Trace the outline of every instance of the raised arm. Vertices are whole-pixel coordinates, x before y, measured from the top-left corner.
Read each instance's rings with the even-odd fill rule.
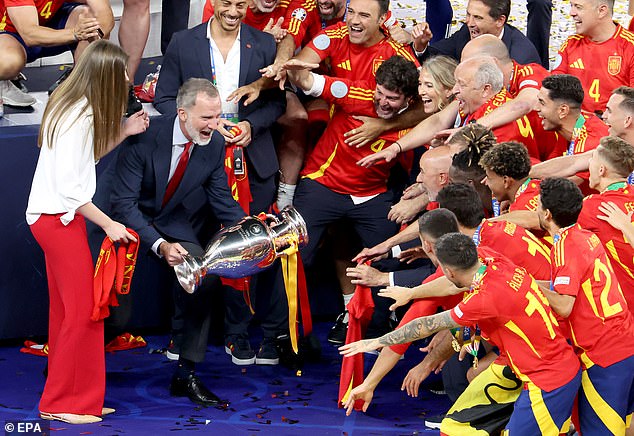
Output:
[[[537,102],[538,89],[532,88],[525,88],[513,99],[508,101],[488,114],[478,120],[478,123],[492,129],[503,126],[516,120],[531,112]]]
[[[589,167],[589,161],[592,155],[592,151],[587,151],[587,152],[579,154],[553,158],[535,165],[531,168],[530,177],[535,178],[558,177],[570,177],[581,171],[587,171]]]
[[[418,318],[410,322],[402,327],[379,338],[364,340],[345,345],[339,348],[341,354],[347,357],[363,352],[367,352],[388,346],[410,342],[427,337],[441,330],[453,328],[459,326],[452,318],[450,314],[450,309],[441,313],[425,317]]]

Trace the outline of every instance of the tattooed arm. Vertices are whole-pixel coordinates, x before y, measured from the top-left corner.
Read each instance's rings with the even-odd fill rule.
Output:
[[[427,337],[441,330],[453,328],[460,326],[450,317],[450,311],[448,310],[439,314],[415,319],[398,329],[379,338],[359,341],[345,345],[339,348],[341,354],[345,356],[351,356],[363,352],[371,351],[386,346],[410,342]]]

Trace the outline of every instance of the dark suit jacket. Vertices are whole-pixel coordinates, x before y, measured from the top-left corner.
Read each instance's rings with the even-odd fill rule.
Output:
[[[521,31],[509,24],[505,24],[502,39],[509,51],[510,57],[520,64],[536,63],[540,64],[541,60],[537,51],[533,44]],[[471,39],[468,27],[464,24],[460,29],[449,37],[441,40],[429,45],[427,49],[418,59],[421,64],[429,57],[436,55],[446,55],[460,61],[462,51],[464,47]]]
[[[149,129],[144,133],[132,138],[128,142],[121,145],[116,167],[111,197],[112,217],[138,232],[144,248],[149,249],[154,242],[161,237],[171,241],[182,241],[191,242],[201,245],[192,226],[191,217],[208,202],[219,221],[226,225],[230,225],[242,218],[245,214],[230,193],[224,168],[224,138],[218,133],[214,133],[211,142],[206,146],[195,146],[180,184],[168,203],[162,208],[162,201],[167,187],[171,157],[173,124],[175,119],[175,115],[153,118]]]
[[[157,110],[164,114],[172,114],[176,112],[176,98],[179,87],[188,79],[193,77],[211,79],[211,63],[209,42],[206,37],[207,22],[193,28],[174,34],[165,54],[156,88],[154,104]],[[272,89],[262,93],[256,101],[247,106],[239,104],[239,117],[241,121],[248,120],[252,126],[252,142],[245,149],[247,156],[258,176],[268,178],[279,170],[273,141],[269,128],[284,112],[286,102],[284,92],[277,89]],[[240,38],[240,68],[239,87],[255,81],[261,77],[259,70],[273,63],[276,53],[276,43],[271,35],[257,30],[242,23]]]

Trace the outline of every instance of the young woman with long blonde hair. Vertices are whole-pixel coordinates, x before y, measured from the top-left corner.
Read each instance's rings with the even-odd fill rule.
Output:
[[[86,233],[85,218],[100,226],[113,241],[124,242],[135,241],[123,225],[111,219],[91,202],[96,186],[95,163],[128,136],[143,132],[150,122],[143,110],[122,122],[127,102],[126,54],[114,44],[102,40],[90,44],[81,57],[69,77],[51,95],[44,113],[38,143],[41,148],[26,211],[26,219],[36,240],[44,251],[50,299],[48,376],[40,403],[41,418],[79,424],[101,421],[101,415],[114,411],[103,407],[105,392],[105,362],[103,336],[103,321],[94,322],[90,320],[93,303],[93,278],[94,268]]]

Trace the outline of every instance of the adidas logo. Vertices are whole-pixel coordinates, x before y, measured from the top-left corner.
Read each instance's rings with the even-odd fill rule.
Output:
[[[570,68],[581,69],[585,69],[583,62],[581,58],[579,58],[571,64],[569,66]]]
[[[345,61],[337,65],[337,67],[341,68],[347,71],[351,71],[351,67],[350,62],[349,60],[345,60]]]

